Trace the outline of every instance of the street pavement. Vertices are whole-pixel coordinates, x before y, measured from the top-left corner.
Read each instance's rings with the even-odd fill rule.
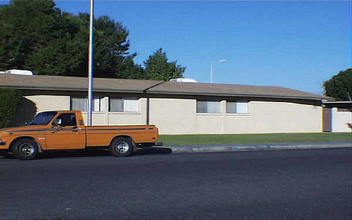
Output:
[[[46,154],[34,161],[20,161],[16,159],[0,159],[0,219],[139,219],[289,219],[351,219],[351,148],[266,151],[201,153],[174,154],[166,148],[140,150],[134,157],[118,158],[111,156],[106,152],[100,152],[93,156],[82,152],[65,152]]]

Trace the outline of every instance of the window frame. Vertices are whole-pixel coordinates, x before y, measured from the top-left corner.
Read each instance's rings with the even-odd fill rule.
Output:
[[[88,112],[88,97],[80,96],[70,96],[70,110],[77,110],[83,112]],[[92,111],[95,112],[102,112],[103,110],[103,97],[99,96],[94,96],[92,102]],[[73,109],[73,99],[84,99],[85,103],[85,109]],[[98,102],[98,110],[96,110],[96,105]]]
[[[225,111],[226,109],[226,114],[233,115],[248,115],[249,113],[249,101],[226,101],[226,106]],[[238,111],[239,107],[238,109],[238,104],[245,104],[246,111],[244,112],[240,112]],[[231,104],[235,104],[235,112],[231,112],[227,110],[229,110],[228,105],[229,104],[231,103]]]
[[[133,114],[140,113],[140,98],[138,97],[109,97],[108,106],[108,112],[111,113],[128,113]],[[122,111],[114,110],[112,110],[111,102],[113,99],[122,101]],[[135,110],[130,111],[126,111],[125,108],[126,102],[128,101],[133,101],[137,102],[135,103],[136,105]]]
[[[221,100],[196,100],[196,114],[217,114],[215,115],[221,114]],[[216,107],[218,111],[214,112],[209,112],[209,106],[210,108],[209,104],[211,103],[216,103],[217,105]],[[199,105],[204,103],[206,104],[205,109],[206,107],[205,112],[201,111],[199,111],[201,108]],[[203,108],[204,108],[203,106],[202,109]]]

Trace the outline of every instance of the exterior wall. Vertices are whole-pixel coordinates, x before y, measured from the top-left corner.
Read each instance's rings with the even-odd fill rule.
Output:
[[[322,132],[322,107],[310,105],[285,102],[251,101],[248,104],[248,113],[244,114],[230,114],[226,113],[226,101],[221,101],[220,106],[220,113],[196,113],[196,99],[181,99],[149,98],[149,117],[147,116],[148,98],[139,98],[139,108],[138,112],[108,112],[108,105],[109,101],[108,97],[103,97],[101,103],[101,112],[93,112],[93,125],[131,125],[146,124],[148,119],[150,124],[156,125],[159,129],[160,134],[224,134],[247,133],[267,133]],[[70,110],[70,96],[48,95],[32,95],[25,97],[36,104],[37,112],[52,110]],[[341,125],[339,117],[333,120],[335,124]],[[334,127],[333,131],[340,131],[340,127]],[[83,114],[85,121],[87,118],[87,112]],[[345,124],[344,119],[341,119]]]
[[[131,113],[127,112],[108,112],[108,97],[103,97],[101,103],[101,107],[102,111],[98,112],[93,112],[92,121],[92,125],[131,125],[146,124],[146,116],[145,111],[146,107],[146,99],[139,99],[139,112],[135,112]],[[36,104],[36,112],[60,110],[70,110],[70,96],[50,95],[30,95],[24,97]],[[87,112],[83,112],[83,117],[86,124],[87,118]]]
[[[100,112],[94,112],[93,110],[92,117],[92,124],[96,126],[103,125],[141,125],[146,124],[146,113],[145,115],[146,109],[146,99],[144,98],[139,99],[139,108],[138,112],[108,112],[108,110],[109,102],[108,97],[104,97],[102,103],[102,111]],[[83,116],[86,124],[87,118],[87,113],[83,111]]]
[[[47,111],[54,110],[69,110],[70,108],[70,96],[62,96],[56,95],[58,96],[52,95],[29,95],[31,96],[26,96],[24,97],[30,100],[36,104],[37,112]]]
[[[220,113],[196,113],[196,100],[164,99],[153,100],[152,99],[153,106],[151,109],[152,115],[152,123],[158,127],[161,134],[223,134],[246,133],[269,133],[322,132],[322,108],[316,106],[283,102],[265,102],[253,101],[249,102],[248,113],[244,114],[226,114],[226,101],[221,101],[220,109]]]
[[[106,124],[111,125],[142,125],[146,124],[146,98],[140,98],[138,102],[138,112],[108,112],[107,114],[108,120]]]
[[[351,129],[345,124],[348,123],[352,123],[352,112],[338,112],[337,108],[332,108],[332,132],[351,132]]]
[[[196,100],[188,99],[150,99],[150,124],[153,124],[157,126],[161,134],[190,134],[197,133],[196,129],[197,125],[196,116],[195,118],[196,110]]]
[[[307,132],[322,132],[322,108],[317,106],[300,104],[283,102],[249,102],[249,114],[246,119],[246,123],[230,123],[239,118],[235,116],[229,116],[229,120],[227,120],[232,126],[228,131],[236,129],[235,127],[242,127],[241,134],[244,130],[248,130],[252,133],[289,133],[298,132],[302,133]],[[241,121],[245,120],[242,116]],[[242,126],[248,126],[244,128]]]
[[[226,127],[224,119],[226,108],[226,102],[221,100],[220,105],[220,113],[197,113],[195,114],[196,120],[196,127],[195,129],[197,134],[221,134],[225,133]],[[194,112],[196,111],[195,109]]]

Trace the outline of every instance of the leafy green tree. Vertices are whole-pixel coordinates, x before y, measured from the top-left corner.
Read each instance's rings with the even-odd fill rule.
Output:
[[[326,95],[334,98],[339,101],[350,101],[350,97],[352,96],[352,70],[351,68],[344,71],[340,71],[337,75],[333,76],[329,81],[324,82],[325,94]]]
[[[173,78],[178,78],[182,77],[184,72],[186,68],[176,64],[176,61],[172,62],[168,62],[168,58],[166,57],[166,53],[162,51],[162,48],[159,48],[153,55],[149,56],[148,60],[144,62],[145,68],[145,72],[144,76],[146,79],[159,80],[167,81]]]
[[[94,24],[95,28],[94,35],[94,54],[95,72],[101,77],[135,78],[139,78],[140,72],[139,66],[134,64],[133,59],[137,54],[130,54],[128,51],[130,46],[130,42],[127,39],[129,33],[128,33],[127,29],[122,26],[121,23],[117,23],[110,19],[106,15],[95,20]]]
[[[3,5],[0,9],[0,67],[4,69],[9,69],[13,68],[26,69],[32,66],[27,62],[36,51],[50,43],[51,40],[59,37],[60,32],[53,30],[61,30],[61,10],[54,8],[55,4],[51,1],[44,0],[26,1],[17,0],[11,2],[10,5]]]
[[[51,0],[14,0],[8,5],[0,6],[0,69],[26,69],[33,70],[35,74],[81,76],[86,76],[88,72],[88,53],[89,31],[89,14],[84,13],[77,16],[66,13],[55,7],[55,3]],[[128,32],[121,24],[112,20],[106,16],[94,20],[94,77],[107,77],[140,78],[143,72],[142,68],[138,65],[134,65],[133,58],[137,55],[128,53],[130,44],[127,40]]]
[[[140,65],[138,65],[134,64],[133,59],[134,56],[131,56],[125,59],[116,66],[116,74],[117,78],[128,79],[146,79],[145,76],[143,67]]]
[[[5,89],[1,88],[0,91],[0,99],[2,104],[0,106],[0,128],[8,127],[10,123],[14,118],[16,114],[17,110],[22,98],[22,94],[21,91],[13,89]]]
[[[29,53],[25,68],[32,70],[39,75],[58,75],[81,76],[86,75],[82,73],[87,68],[86,65],[88,65],[86,59],[88,52],[87,46],[82,42],[84,36],[77,33],[79,28],[76,24],[70,22],[75,18],[69,18],[74,16],[65,13],[61,18],[61,22],[57,30],[52,30],[58,32],[56,36],[49,39],[45,42],[38,44],[30,55]]]

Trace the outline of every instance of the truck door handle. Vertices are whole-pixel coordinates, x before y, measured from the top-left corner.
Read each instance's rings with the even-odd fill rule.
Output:
[[[57,127],[53,129],[52,132],[53,133],[55,133],[64,129],[61,127]]]
[[[78,132],[80,129],[76,127],[77,128],[72,128],[73,133],[74,132]]]

